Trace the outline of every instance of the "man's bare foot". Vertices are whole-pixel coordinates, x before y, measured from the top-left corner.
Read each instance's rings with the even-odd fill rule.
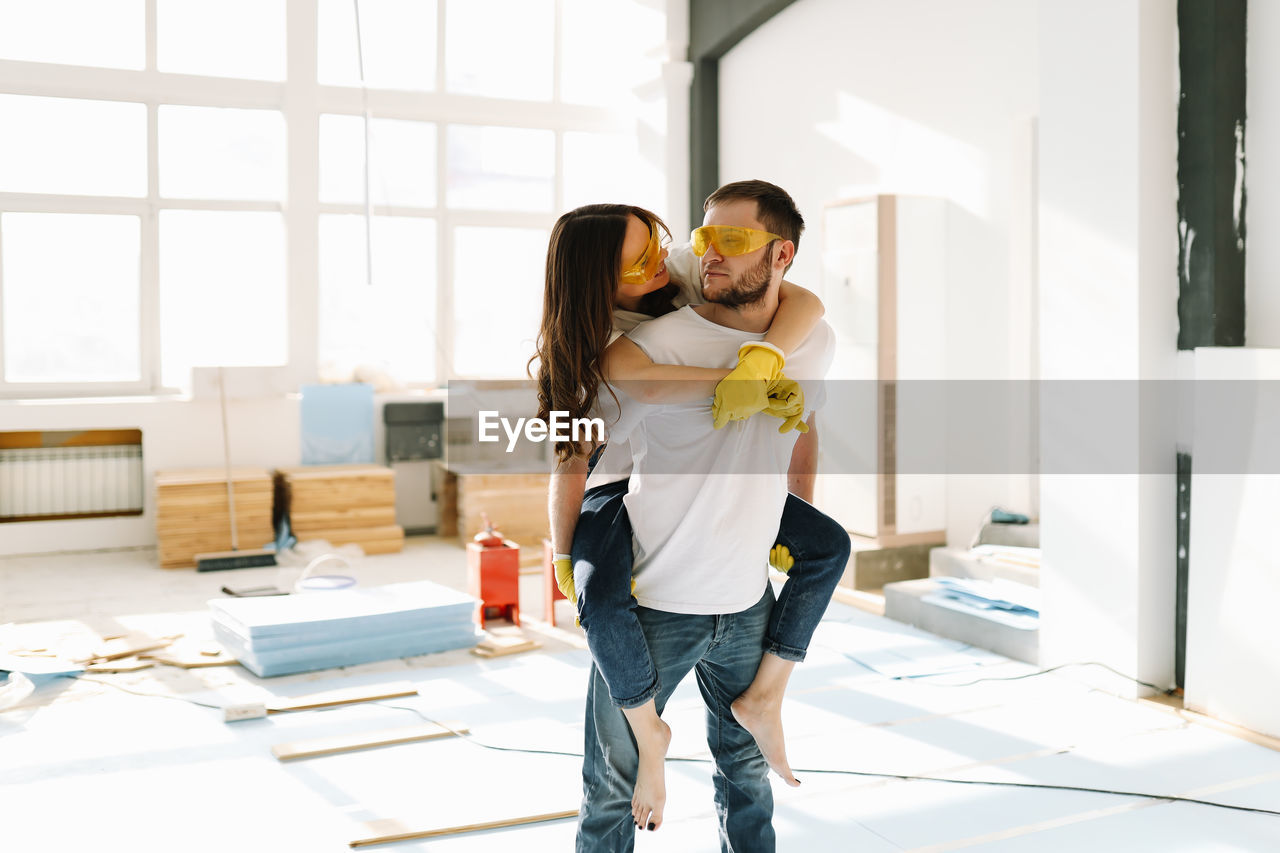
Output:
[[[631,803],[634,821],[640,829],[656,830],[662,823],[666,797],[665,786],[665,757],[671,741],[671,731],[668,725],[655,715],[643,724],[632,727],[637,742],[639,757],[638,773]]]
[[[752,697],[748,691],[737,698],[731,705],[733,716],[755,739],[763,756],[771,769],[776,773],[791,787],[800,786],[800,781],[793,775],[786,756],[781,716],[781,702],[761,701]]]

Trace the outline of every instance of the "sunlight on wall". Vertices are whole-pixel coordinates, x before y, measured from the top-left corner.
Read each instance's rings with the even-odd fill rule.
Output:
[[[985,217],[990,213],[988,162],[987,156],[973,146],[841,90],[837,94],[837,119],[815,124],[816,131],[882,170],[879,185],[901,194],[943,195],[978,216]]]

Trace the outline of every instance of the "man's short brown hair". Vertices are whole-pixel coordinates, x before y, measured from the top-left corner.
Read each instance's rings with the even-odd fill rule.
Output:
[[[804,220],[791,196],[783,189],[771,183],[761,180],[745,180],[725,184],[708,196],[704,204],[704,212],[717,204],[741,200],[755,200],[758,208],[757,220],[768,230],[792,242],[798,251],[799,240],[804,228]]]

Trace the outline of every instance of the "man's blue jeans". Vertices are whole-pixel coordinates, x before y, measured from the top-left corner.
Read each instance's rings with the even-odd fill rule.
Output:
[[[754,680],[764,650],[763,638],[774,601],[771,587],[756,605],[741,613],[722,615],[691,615],[670,613],[637,606],[636,612],[656,670],[658,689],[655,699],[660,714],[678,684],[692,669],[706,705],[707,741],[715,762],[713,781],[721,851],[743,853],[774,850],[773,801],[766,764],[753,737],[732,716],[730,705]],[[583,775],[584,794],[577,834],[578,853],[633,850],[635,829],[630,806],[638,765],[638,755],[630,728],[620,709],[612,703],[607,685],[593,663],[586,704]]]
[[[626,708],[639,706],[656,694],[659,683],[648,651],[642,642],[634,611],[639,607],[631,593],[632,529],[624,502],[628,484],[625,480],[593,488],[585,494],[571,549],[579,619],[593,657],[603,672],[615,705]],[[787,495],[776,541],[788,547],[795,561],[774,608],[764,639],[764,650],[786,660],[801,662],[850,557],[850,538],[842,526],[800,498]],[[762,565],[769,555],[761,554]]]

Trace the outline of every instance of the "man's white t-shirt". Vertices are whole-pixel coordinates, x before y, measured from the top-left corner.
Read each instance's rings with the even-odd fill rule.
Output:
[[[626,503],[635,538],[635,598],[645,607],[676,613],[721,614],[740,612],[756,604],[766,587],[768,553],[775,541],[787,492],[787,473],[798,432],[779,433],[780,419],[760,415],[714,430],[709,399],[689,404],[645,406],[620,395],[623,409],[617,436],[628,438],[634,462]],[[628,336],[656,363],[731,368],[737,364],[739,345],[765,337],[722,326],[702,317],[690,306],[636,327]],[[826,401],[823,379],[834,356],[834,335],[829,325],[822,321],[787,360],[786,375],[803,385],[808,411],[820,409]]]
[[[626,397],[620,390],[602,384],[590,416],[603,418],[608,436],[608,443],[586,483],[586,490],[629,478],[632,470],[632,455],[630,446],[623,436],[629,433],[635,421],[643,412],[643,405]],[[691,304],[700,304],[704,302],[701,291],[698,257],[694,254],[690,245],[686,243],[670,248],[666,264],[671,281],[680,288],[671,301],[678,308]],[[652,320],[653,316],[617,308],[613,314],[613,328],[609,343],[635,328],[639,323]],[[627,399],[628,403],[625,413],[620,411],[613,395],[620,401]]]

